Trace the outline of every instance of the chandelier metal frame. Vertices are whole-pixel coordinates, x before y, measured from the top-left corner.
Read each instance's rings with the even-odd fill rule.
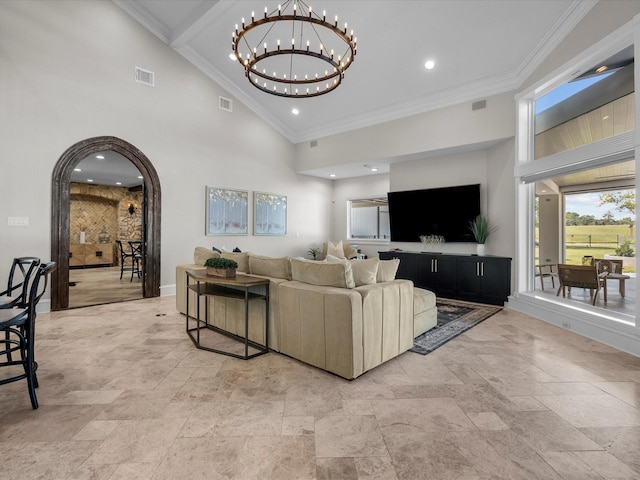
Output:
[[[253,11],[250,23],[246,24],[243,17],[240,29],[237,24],[232,37],[232,50],[237,60],[242,64],[246,76],[252,85],[260,90],[273,95],[290,98],[306,98],[319,96],[331,92],[341,84],[345,72],[353,62],[357,51],[357,40],[353,35],[353,29],[347,34],[347,24],[342,28],[338,27],[338,16],[333,23],[326,22],[326,12],[320,17],[303,0],[288,0],[269,14],[266,6],[263,18],[256,19]],[[279,22],[292,22],[290,48],[282,48],[279,40],[270,46],[266,40],[273,28]],[[321,73],[304,74],[294,71],[296,55],[319,60],[326,69]],[[272,57],[290,55],[288,72],[270,74],[264,69],[259,68],[260,63]],[[331,34],[330,42],[336,43],[336,36],[344,45],[344,51],[337,56],[333,49],[326,48],[321,36]],[[266,32],[255,45],[250,45],[247,33],[264,26]],[[300,45],[303,41],[307,34],[306,46],[296,45],[296,37],[300,38]],[[314,37],[318,44],[312,46],[309,37]],[[293,6],[291,14],[286,12],[289,6]],[[242,51],[244,47],[245,58]]]

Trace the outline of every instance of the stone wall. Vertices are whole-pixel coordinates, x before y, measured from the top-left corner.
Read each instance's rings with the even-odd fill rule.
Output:
[[[99,243],[99,238],[103,228],[110,237],[109,243],[119,239],[125,241],[142,239],[142,210],[143,196],[141,191],[132,192],[127,188],[75,183],[70,183],[70,243],[80,243],[80,231],[85,230],[85,243]],[[129,214],[129,205],[134,205],[135,210],[133,214]]]

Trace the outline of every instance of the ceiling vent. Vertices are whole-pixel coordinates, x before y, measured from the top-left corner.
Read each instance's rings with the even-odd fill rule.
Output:
[[[481,100],[472,103],[472,111],[486,108],[486,100]]]
[[[154,72],[150,71],[137,67],[135,67],[135,81],[142,84],[153,87],[154,85]]]
[[[232,110],[233,104],[231,99],[226,98],[222,97],[219,97],[219,109],[230,112],[232,112]]]

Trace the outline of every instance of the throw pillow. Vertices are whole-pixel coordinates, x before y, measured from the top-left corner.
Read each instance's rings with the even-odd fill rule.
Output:
[[[379,266],[379,258],[372,258],[370,259],[356,259],[350,260],[351,266],[352,266],[353,276],[356,287],[373,284],[377,283],[377,274]]]
[[[238,265],[237,272],[245,273],[249,273],[249,254],[247,253],[222,252],[220,255],[223,258],[227,258],[236,261]]]
[[[215,258],[220,257],[220,253],[216,252],[204,247],[196,247],[194,251],[194,263],[200,266],[204,266],[205,261],[210,258]]]
[[[249,272],[252,274],[284,279],[289,280],[291,279],[291,265],[289,257],[276,258],[256,255],[251,255],[249,258]]]
[[[396,274],[399,266],[400,260],[396,258],[397,259],[385,260],[380,260],[377,272],[377,283],[391,281],[395,280]]]
[[[319,286],[330,286],[344,288],[355,288],[352,269],[350,262],[337,262],[319,263],[307,261],[302,261],[292,258],[291,262],[292,276],[292,280]]]
[[[340,241],[336,243],[332,242],[327,242],[327,256],[331,255],[332,256],[340,258],[345,258],[344,249],[342,240],[340,240]]]

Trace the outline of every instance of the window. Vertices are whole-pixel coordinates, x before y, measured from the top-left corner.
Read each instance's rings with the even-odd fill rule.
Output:
[[[635,232],[635,211],[622,212],[618,208],[625,197],[631,198],[635,209],[635,173],[636,167],[634,138],[635,118],[633,44],[625,47],[603,60],[585,57],[552,79],[540,82],[545,86],[522,94],[519,99],[518,152],[516,175],[520,182],[517,196],[519,236],[517,247],[518,265],[514,306],[517,310],[517,296],[524,305],[546,304],[540,318],[573,330],[572,322],[601,325],[616,329],[618,325],[634,325],[637,307],[634,295],[626,294],[613,282],[608,286],[609,298],[606,305],[601,297],[594,307],[589,300],[589,290],[576,289],[566,298],[557,295],[557,280],[553,290],[551,279],[541,282],[538,265],[581,264],[585,259],[622,256],[636,249]],[[627,281],[635,291],[635,259],[624,258],[623,263]],[[593,321],[587,320],[586,312],[594,316]],[[546,87],[556,81],[556,88]],[[604,202],[608,195],[614,202]],[[622,33],[629,40],[630,33]]]
[[[390,236],[389,217],[387,197],[374,197],[370,198],[353,199],[348,202],[349,220],[349,238],[356,240],[388,240]]]

